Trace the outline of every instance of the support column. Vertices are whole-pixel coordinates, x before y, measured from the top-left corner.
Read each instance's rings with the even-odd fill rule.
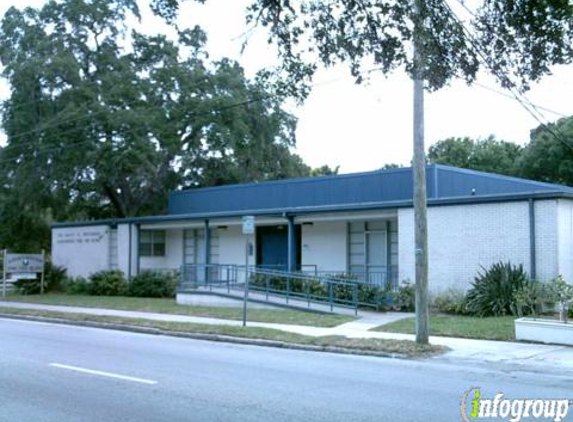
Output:
[[[288,248],[287,271],[293,272],[297,270],[296,253],[296,246],[297,242],[296,235],[296,228],[294,220],[294,216],[290,215],[287,216],[288,228]]]
[[[385,224],[386,236],[386,285],[392,282],[391,255],[392,254],[391,247],[391,224],[389,220],[386,220]]]
[[[204,244],[205,270],[205,280],[207,284],[209,281],[209,265],[211,261],[210,251],[211,237],[211,231],[209,223],[209,220],[204,220]]]
[[[128,263],[127,279],[131,279],[132,275],[132,271],[133,255],[132,251],[133,249],[132,228],[132,224],[130,222],[128,225]]]
[[[135,224],[135,256],[136,260],[135,267],[135,275],[139,275],[140,271],[141,262],[140,251],[140,224],[136,223],[138,224]]]

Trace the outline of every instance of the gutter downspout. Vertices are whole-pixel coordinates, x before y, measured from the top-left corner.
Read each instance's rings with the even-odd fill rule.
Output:
[[[530,274],[532,279],[536,279],[536,243],[535,220],[535,215],[534,200],[531,196],[528,201],[529,209],[529,228],[530,250]]]

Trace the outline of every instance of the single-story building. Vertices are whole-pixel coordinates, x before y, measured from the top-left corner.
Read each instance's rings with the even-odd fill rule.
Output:
[[[171,193],[167,215],[96,221],[59,223],[52,226],[52,255],[54,264],[66,267],[71,276],[86,276],[98,270],[121,269],[128,277],[147,269],[180,269],[186,265],[206,264],[245,265],[245,237],[242,233],[242,216],[255,215],[254,251],[248,265],[321,273],[351,273],[363,280],[378,283],[414,280],[414,225],[412,168],[400,168],[363,173],[240,184],[178,191]],[[451,286],[467,289],[481,267],[500,261],[522,264],[530,276],[546,281],[560,274],[573,281],[573,188],[440,165],[429,165],[427,171],[429,250],[429,287],[434,293]]]

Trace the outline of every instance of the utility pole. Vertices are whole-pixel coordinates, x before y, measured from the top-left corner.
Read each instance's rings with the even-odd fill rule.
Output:
[[[413,117],[413,197],[415,228],[415,300],[416,322],[416,344],[429,344],[429,317],[428,294],[428,245],[427,222],[426,179],[426,162],[424,140],[424,98],[423,77],[421,69],[423,65],[423,14],[421,10],[423,6],[423,0],[415,0],[415,17],[413,41],[414,47],[414,94]]]

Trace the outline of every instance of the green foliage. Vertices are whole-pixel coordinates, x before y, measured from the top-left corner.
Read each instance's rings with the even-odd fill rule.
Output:
[[[509,262],[506,263],[500,262],[492,265],[488,270],[482,268],[482,270],[475,279],[467,295],[467,309],[473,315],[482,317],[489,316],[501,316],[516,313],[515,302],[515,296],[516,292],[522,291],[529,282],[528,276],[524,270],[522,265],[514,266]]]
[[[64,289],[65,293],[71,295],[85,295],[89,294],[90,286],[88,280],[82,277],[68,277],[63,281]]]
[[[13,7],[4,15],[0,29],[0,57],[2,76],[10,85],[10,97],[3,103],[2,124],[8,140],[0,151],[0,243],[16,251],[49,249],[49,224],[54,220],[86,219],[155,214],[165,211],[168,192],[180,187],[210,186],[236,182],[306,176],[311,170],[292,150],[295,143],[296,118],[282,108],[283,100],[258,78],[248,80],[239,64],[227,59],[211,62],[205,49],[206,35],[199,27],[177,30],[174,37],[133,31],[125,24],[140,15],[136,0],[89,1],[85,0],[64,0],[45,3],[40,9],[28,8],[23,12]],[[156,12],[168,17],[169,7],[176,6],[177,1],[155,2]]]
[[[569,314],[572,307],[570,305],[573,301],[573,286],[567,283],[561,275],[560,275],[549,283],[548,288],[550,296],[555,302],[559,304],[560,312],[563,311],[567,315]]]
[[[534,315],[543,310],[543,303],[546,297],[545,292],[546,290],[543,284],[535,280],[527,280],[523,285],[515,290],[513,296],[512,313],[520,317],[526,315],[532,314]]]
[[[467,308],[467,303],[466,293],[461,290],[453,288],[449,288],[434,297],[431,304],[432,308],[441,313],[457,315],[465,315],[468,313]]]
[[[276,83],[280,92],[302,99],[310,93],[310,82],[320,66],[333,66],[346,62],[357,82],[362,82],[374,68],[385,75],[401,67],[411,75],[418,74],[432,90],[439,89],[457,76],[471,83],[482,65],[499,79],[502,85],[528,88],[528,82],[549,73],[551,65],[571,63],[573,55],[573,9],[567,0],[549,2],[536,0],[513,1],[499,0],[485,0],[478,2],[469,22],[461,22],[445,1],[417,1],[417,8],[409,1],[377,1],[355,0],[321,1],[305,0],[296,2],[284,1],[252,0],[247,15],[247,24],[270,31],[269,42],[276,44],[281,59],[280,68],[267,72],[268,77],[279,77]],[[177,14],[178,6],[183,0],[151,0],[157,14],[171,22]],[[417,61],[412,53],[415,40],[419,40],[419,54]],[[472,38],[467,36],[465,25],[472,29]]]
[[[496,140],[493,136],[484,139],[474,140],[468,137],[460,138],[449,138],[440,141],[429,147],[428,159],[432,163],[451,165],[457,167],[470,169],[507,175],[516,175],[517,171],[516,164],[522,152],[522,147],[514,143]]]
[[[531,132],[531,136],[530,143],[526,146],[518,163],[520,176],[536,180],[573,186],[573,151],[570,146],[573,145],[573,116],[558,120],[556,123],[550,123],[546,127],[540,126]]]
[[[172,272],[167,273],[154,271],[143,271],[135,277],[133,277],[129,284],[128,291],[129,296],[139,297],[162,298],[171,298],[175,297],[178,281],[178,277],[176,273]]]
[[[51,261],[47,260],[45,266],[45,288],[46,292],[59,292],[63,291],[65,287],[64,285],[66,278],[67,271],[66,267],[54,265]]]
[[[127,282],[122,272],[118,270],[104,270],[91,274],[89,278],[88,288],[88,292],[90,295],[103,296],[121,296],[126,294],[128,287]]]
[[[48,260],[45,265],[44,280],[44,292],[61,292],[64,288],[63,283],[65,282],[66,276],[66,268],[61,266],[55,266]],[[37,294],[41,293],[41,278],[39,274],[35,277],[30,279],[19,279],[13,284],[17,292],[24,295]]]
[[[14,286],[17,292],[20,294],[26,295],[39,294],[41,290],[41,281],[37,278],[32,279],[20,279],[14,282]]]
[[[403,168],[404,166],[405,165],[394,163],[386,163],[379,169],[382,170],[386,170]]]
[[[399,309],[403,311],[410,312],[415,310],[415,285],[408,280],[404,280],[399,287],[394,297],[394,306]]]
[[[337,175],[339,172],[339,166],[332,168],[331,167],[327,165],[323,165],[323,166],[316,168],[312,169],[310,173],[311,177],[315,177],[333,175]]]
[[[381,287],[365,283],[358,282],[356,275],[343,273],[339,273],[326,275],[322,278],[313,278],[308,276],[297,278],[288,278],[270,274],[257,273],[251,275],[250,280],[251,287],[260,290],[268,289],[280,294],[284,294],[288,293],[294,296],[298,295],[305,298],[308,293],[314,299],[328,302],[332,294],[332,302],[353,305],[356,299],[362,306],[367,305],[374,306],[378,308],[389,306],[392,300],[391,287],[387,286]],[[330,290],[327,279],[333,280],[332,286],[335,286]]]

